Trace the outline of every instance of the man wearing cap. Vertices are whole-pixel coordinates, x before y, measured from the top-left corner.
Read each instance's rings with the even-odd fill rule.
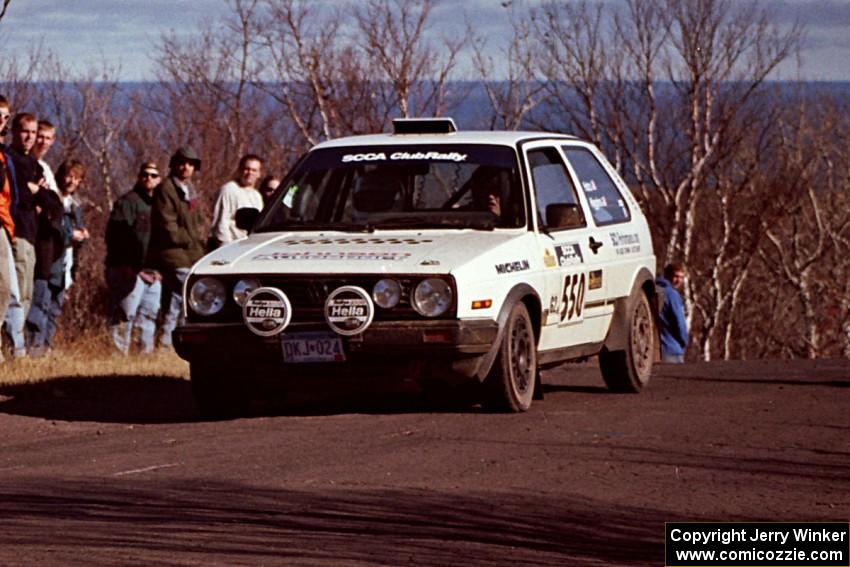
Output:
[[[154,191],[151,215],[151,235],[148,253],[150,266],[160,271],[163,277],[162,307],[164,311],[162,327],[161,346],[166,349],[172,348],[171,334],[178,322],[181,313],[183,284],[193,264],[205,254],[205,240],[202,233],[203,217],[197,193],[191,182],[192,175],[200,169],[201,162],[193,148],[185,146],[176,150],[169,163],[169,176],[158,185]]]
[[[161,274],[146,263],[151,231],[151,214],[154,189],[160,182],[160,174],[157,164],[152,161],[145,161],[141,166],[134,187],[115,202],[110,215],[106,232],[107,251],[105,276],[110,295],[109,314],[108,322],[110,335],[118,351],[124,354],[129,352],[132,342],[133,329],[138,327],[141,352],[148,355],[153,352],[157,316],[160,308],[161,292]]]

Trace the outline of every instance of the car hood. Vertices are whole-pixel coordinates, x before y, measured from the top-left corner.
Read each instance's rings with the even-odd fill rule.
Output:
[[[329,232],[300,232],[255,234],[225,246],[205,256],[195,265],[194,272],[204,274],[357,274],[410,273],[443,274],[448,273],[486,253],[526,234],[525,230],[497,231],[470,230],[443,231],[378,231],[371,233]]]

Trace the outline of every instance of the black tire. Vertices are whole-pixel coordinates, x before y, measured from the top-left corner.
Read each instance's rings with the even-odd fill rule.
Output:
[[[237,416],[239,411],[236,401],[223,386],[219,373],[208,365],[197,362],[190,362],[190,368],[191,386],[196,406],[202,419],[211,420],[225,419]]]
[[[535,336],[531,320],[525,305],[519,301],[512,308],[503,331],[498,355],[491,370],[484,383],[485,390],[484,407],[490,410],[513,412],[523,412],[528,410],[533,399],[537,374],[537,353]]]
[[[628,393],[639,393],[650,379],[654,356],[655,342],[655,327],[653,315],[647,297],[642,291],[638,290],[635,298],[629,302],[630,308],[628,323],[628,340],[626,349],[617,351],[603,351],[599,356],[600,371],[609,390],[613,392]]]

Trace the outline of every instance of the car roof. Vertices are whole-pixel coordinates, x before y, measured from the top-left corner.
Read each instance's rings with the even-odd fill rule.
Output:
[[[446,144],[484,144],[499,145],[515,147],[518,142],[545,139],[570,140],[577,140],[576,136],[547,132],[519,131],[458,131],[450,133],[428,134],[391,134],[387,133],[366,135],[348,136],[322,142],[313,147],[313,149],[322,149],[355,146]]]

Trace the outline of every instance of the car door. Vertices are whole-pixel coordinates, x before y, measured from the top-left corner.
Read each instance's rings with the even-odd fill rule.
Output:
[[[541,351],[597,342],[604,339],[605,329],[595,321],[586,319],[586,303],[604,296],[604,289],[596,287],[591,291],[591,278],[601,270],[607,255],[598,244],[596,228],[590,224],[586,205],[577,189],[558,146],[552,142],[537,142],[527,144],[523,147],[528,176],[533,192],[538,244],[547,268],[545,275],[544,317],[539,347]]]
[[[560,145],[579,189],[580,195],[587,203],[590,214],[591,236],[601,244],[600,253],[604,248],[606,262],[601,273],[602,280],[600,288],[605,294],[595,294],[589,301],[610,303],[613,299],[629,295],[633,277],[640,265],[650,243],[646,234],[634,222],[630,206],[637,206],[633,199],[626,199],[617,182],[618,178],[609,165],[594,147],[578,143]],[[596,303],[590,303],[590,310],[595,309]]]

